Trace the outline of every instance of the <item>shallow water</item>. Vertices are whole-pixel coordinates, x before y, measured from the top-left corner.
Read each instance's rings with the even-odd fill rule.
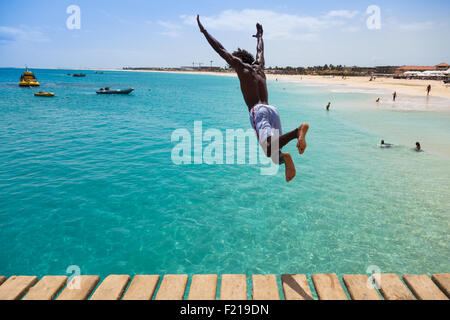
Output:
[[[183,128],[193,131],[194,121],[203,121],[203,129],[248,129],[250,125],[236,79],[227,77],[152,73],[106,72],[101,76],[87,70],[87,78],[68,77],[65,70],[34,70],[43,87],[36,89],[18,88],[17,83],[22,70],[0,69],[0,273],[5,274],[65,274],[67,266],[78,265],[84,274],[230,273],[365,273],[370,264],[378,266],[382,272],[415,273],[449,272],[450,159],[444,151],[449,149],[450,112],[408,112],[380,108],[373,104],[375,94],[356,92],[332,92],[328,87],[300,87],[295,84],[269,82],[270,102],[279,109],[285,132],[308,120],[311,127],[306,155],[299,157],[292,142],[285,149],[293,154],[298,174],[292,183],[286,185],[282,170],[275,176],[260,176],[260,165],[175,165],[171,160],[173,130]],[[135,92],[129,96],[96,96],[95,90],[108,85],[114,88],[135,87]],[[55,99],[35,98],[32,93],[40,90],[56,92]],[[381,149],[377,145],[382,138],[396,145],[392,149]],[[411,150],[416,140],[420,140],[426,152],[417,153]],[[324,107],[330,99],[333,103],[331,112],[325,112]]]

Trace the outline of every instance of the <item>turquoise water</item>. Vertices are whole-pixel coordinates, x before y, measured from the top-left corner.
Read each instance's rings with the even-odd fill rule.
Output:
[[[374,100],[375,93],[333,92],[323,87],[300,87],[296,84],[269,82],[270,102],[279,109],[285,131],[305,121],[310,122],[307,153],[300,158],[296,153],[294,142],[285,148],[293,154],[298,174],[292,183],[286,185],[282,169],[276,176],[260,176],[260,165],[174,165],[171,160],[171,135],[174,129],[185,128],[193,132],[193,121],[203,121],[203,129],[249,129],[249,121],[236,78],[227,77],[152,73],[108,72],[99,76],[88,70],[86,79],[69,77],[64,70],[34,70],[42,86],[38,89],[19,88],[17,84],[22,70],[0,68],[0,275],[27,274],[41,276],[47,274],[65,274],[68,266],[79,265],[82,274],[96,274],[231,273],[366,273],[367,266],[376,265],[384,272],[420,273],[449,272],[450,158],[444,150],[450,149],[450,112],[401,111],[367,106]],[[116,88],[135,87],[135,92],[129,96],[97,96],[94,91],[105,86]],[[49,99],[34,97],[32,92],[55,91],[57,97]],[[393,149],[380,149],[376,144],[382,139],[397,144]],[[417,153],[411,150],[416,140],[422,141],[425,152]],[[333,103],[331,112],[326,113],[323,108],[330,99]]]

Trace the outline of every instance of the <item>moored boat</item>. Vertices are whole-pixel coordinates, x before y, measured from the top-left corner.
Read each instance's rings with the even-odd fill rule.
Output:
[[[26,71],[21,75],[20,79],[19,86],[24,87],[33,87],[40,86],[40,85],[36,78],[34,74],[26,68]]]
[[[135,90],[133,88],[123,89],[111,89],[108,87],[104,88],[101,88],[101,89],[95,92],[98,94],[130,94],[130,93]]]
[[[73,74],[74,77],[86,77],[86,74],[81,73],[79,74]]]
[[[52,92],[37,92],[39,93],[35,93],[34,96],[43,97],[53,97],[56,95]]]

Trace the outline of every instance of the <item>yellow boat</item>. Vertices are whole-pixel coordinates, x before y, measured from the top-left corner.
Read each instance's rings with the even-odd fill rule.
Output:
[[[56,95],[52,92],[38,92],[40,93],[35,93],[34,96],[45,97],[53,97]]]
[[[26,70],[22,75],[20,79],[19,86],[24,87],[35,87],[40,86],[40,85],[33,73],[26,68]]]

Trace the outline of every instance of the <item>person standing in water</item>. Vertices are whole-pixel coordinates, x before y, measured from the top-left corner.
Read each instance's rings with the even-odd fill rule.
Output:
[[[268,93],[264,69],[265,63],[264,52],[263,29],[260,23],[256,24],[257,32],[254,36],[257,40],[257,53],[255,58],[248,52],[239,48],[231,54],[214,38],[210,35],[200,22],[199,14],[197,17],[197,22],[201,33],[203,33],[206,39],[211,46],[236,72],[240,81],[241,89],[244,99],[248,109],[251,125],[256,132],[257,138],[267,157],[270,157],[275,164],[285,164],[285,174],[287,182],[291,181],[296,175],[296,169],[290,154],[281,152],[283,147],[293,140],[297,140],[297,148],[300,155],[304,154],[307,146],[305,138],[310,126],[306,122],[292,131],[283,135],[282,130],[280,117],[277,109],[269,104],[268,99]],[[276,146],[276,150],[272,150],[272,146]]]
[[[326,110],[329,111],[331,104],[331,103],[330,101],[326,107]]]
[[[421,146],[419,142],[416,142],[416,146],[415,151],[420,152],[421,150]]]

